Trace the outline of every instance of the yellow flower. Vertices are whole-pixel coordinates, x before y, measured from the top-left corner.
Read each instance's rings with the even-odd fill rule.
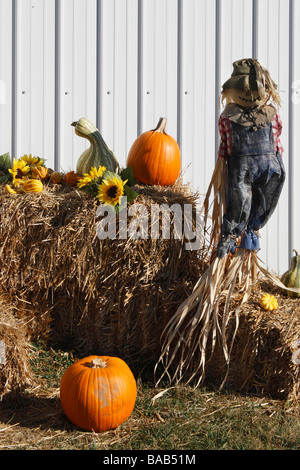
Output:
[[[89,174],[90,175],[92,179],[102,178],[103,174],[107,167],[101,166],[97,169],[96,167],[92,167]]]
[[[14,159],[13,161],[13,165],[11,169],[9,169],[9,172],[13,175],[13,179],[20,178],[29,173],[30,169],[30,168],[26,162],[26,161],[19,159],[20,160]]]
[[[99,179],[97,178],[102,178],[103,174],[107,167],[101,166],[97,169],[96,167],[92,167],[89,173],[84,173],[83,177],[79,179],[78,183],[77,181],[77,186],[80,188],[84,187],[95,180]]]
[[[80,188],[84,187],[93,181],[92,180],[92,179],[90,175],[86,174],[85,173],[84,177],[80,178],[77,183],[77,186]]]
[[[26,162],[27,165],[30,166],[40,166],[44,163],[43,162],[38,156],[32,157],[32,156],[30,153],[29,156],[25,154],[20,160]]]
[[[124,181],[117,175],[115,175],[103,180],[102,184],[99,186],[98,195],[99,200],[103,203],[107,205],[112,205],[114,206],[119,203],[121,198],[124,193],[124,186],[128,180]]]
[[[5,184],[5,188],[7,192],[13,194],[17,194],[17,193],[11,186],[7,184],[6,186]]]

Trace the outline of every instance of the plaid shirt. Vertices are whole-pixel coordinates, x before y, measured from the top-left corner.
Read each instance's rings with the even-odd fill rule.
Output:
[[[218,157],[226,160],[227,156],[231,156],[231,141],[232,129],[231,122],[226,115],[224,111],[219,118],[219,131],[221,139],[219,148],[218,153]],[[274,137],[275,151],[279,151],[282,156],[284,150],[280,141],[280,137],[282,130],[282,123],[279,115],[277,113],[272,120],[272,125],[273,133]]]

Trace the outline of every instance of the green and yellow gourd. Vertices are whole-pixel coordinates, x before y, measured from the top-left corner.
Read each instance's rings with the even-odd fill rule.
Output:
[[[296,250],[292,250],[295,252],[295,256],[292,257],[291,261],[291,265],[290,269],[286,272],[285,272],[281,278],[281,281],[286,287],[291,288],[300,288],[300,256]],[[292,297],[300,297],[300,291],[299,293],[288,290],[284,290],[284,292],[288,295]]]
[[[85,173],[89,173],[92,167],[100,168],[98,167],[103,166],[109,171],[119,173],[119,164],[114,154],[108,147],[97,128],[86,118],[82,118],[70,124],[75,128],[75,133],[79,136],[88,139],[90,143],[90,147],[86,149],[78,159],[76,167],[76,173],[81,176]]]

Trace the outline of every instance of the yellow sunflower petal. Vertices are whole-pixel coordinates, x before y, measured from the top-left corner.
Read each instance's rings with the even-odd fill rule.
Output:
[[[84,187],[89,184],[89,183],[93,181],[92,180],[91,176],[87,174],[85,174],[84,177],[80,178],[78,182],[77,181],[77,186],[80,188]]]
[[[25,162],[27,165],[32,166],[38,166],[42,165],[43,161],[39,158],[41,157],[35,156],[33,157],[30,153],[28,157],[28,155],[24,155],[20,160]]]
[[[17,192],[9,185],[5,185],[5,190],[9,193],[13,194],[17,194]]]
[[[102,166],[101,166],[97,169],[96,167],[92,167],[90,171],[89,175],[93,180],[102,177],[104,172],[106,169],[106,167]]]

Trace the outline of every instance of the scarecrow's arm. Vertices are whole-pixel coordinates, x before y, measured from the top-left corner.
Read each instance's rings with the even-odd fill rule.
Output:
[[[277,113],[274,118],[272,122],[273,131],[275,143],[276,152],[277,151],[279,152],[282,157],[284,150],[284,149],[281,143],[280,138],[280,137],[282,133],[282,122],[279,114]]]
[[[219,118],[218,124],[220,137],[220,142],[217,157],[222,159],[227,160],[228,155],[230,154],[231,134],[231,130],[230,123],[227,117],[222,113]]]

